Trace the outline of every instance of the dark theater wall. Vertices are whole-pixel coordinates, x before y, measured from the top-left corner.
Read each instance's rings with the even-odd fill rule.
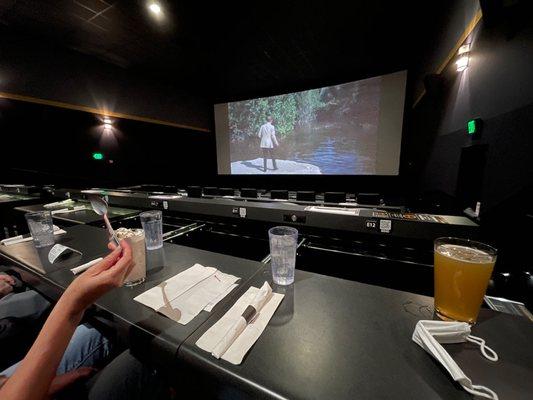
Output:
[[[4,99],[0,99],[0,129],[2,154],[0,158],[1,182],[10,183],[55,184],[59,186],[85,187],[90,186],[115,186],[144,183],[188,185],[209,183],[205,180],[216,172],[215,148],[212,133],[196,131],[123,119],[114,119],[112,131],[104,131],[102,119],[90,113]],[[104,153],[104,160],[98,161],[92,159],[92,152]]]
[[[510,275],[512,280],[532,266],[521,254],[529,246],[527,233],[533,229],[533,204],[532,200],[533,170],[533,142],[531,134],[533,127],[533,6],[532,2],[522,1],[492,13],[486,13],[469,38],[472,44],[469,67],[463,72],[456,71],[455,58],[440,75],[430,77],[427,93],[412,111],[410,123],[411,132],[405,149],[409,167],[409,180],[418,191],[454,199],[457,212],[468,206],[474,207],[476,200],[481,202],[480,221],[483,239],[499,248],[497,268],[500,272],[515,271]],[[467,135],[466,122],[473,118],[482,118],[483,126],[481,137],[475,141]],[[469,160],[466,153],[473,155]]]
[[[450,63],[437,80],[436,84],[414,108],[411,119],[413,132],[408,149],[412,175],[423,191],[439,190],[447,194],[461,196],[461,187],[457,186],[464,174],[470,174],[472,180],[479,178],[482,182],[482,189],[478,200],[482,202],[482,213],[488,212],[513,196],[519,196],[530,187],[533,180],[533,168],[530,156],[533,152],[533,141],[531,135],[533,119],[533,30],[531,7],[524,2],[518,4],[524,9],[507,9],[494,21],[483,17],[470,37],[472,45],[469,69],[457,73],[454,62]],[[477,174],[460,169],[461,149],[473,145],[486,145],[486,163],[484,168],[480,168]],[[482,137],[478,140],[472,140],[466,133],[466,123],[473,118],[481,118],[483,122]]]
[[[4,63],[0,69],[2,80],[0,91],[83,106],[142,117],[160,120],[171,123],[185,125],[204,130],[210,130],[211,106],[206,100],[163,82],[133,75],[128,72],[87,57],[77,55],[65,56],[58,64],[56,58],[50,58],[48,49],[39,54],[35,50],[31,52],[21,52],[21,48],[14,50],[3,45],[1,51],[10,63]],[[36,62],[40,68],[35,71]],[[56,56],[61,50],[55,50]]]
[[[212,105],[200,88],[187,86],[180,78],[180,72],[176,70],[176,80],[171,82],[160,76],[156,72],[124,68],[120,65],[113,64],[45,41],[37,42],[35,37],[16,32],[11,32],[0,25],[0,52],[2,56],[2,63],[0,67],[0,92],[65,103],[75,106],[90,107],[95,109],[148,118],[170,123],[183,125],[202,130],[211,130],[211,122]]]

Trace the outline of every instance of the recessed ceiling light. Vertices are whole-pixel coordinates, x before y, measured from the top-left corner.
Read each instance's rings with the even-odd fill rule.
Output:
[[[161,14],[162,10],[160,5],[158,3],[154,2],[153,2],[149,4],[148,7],[149,10],[156,15],[157,15]]]

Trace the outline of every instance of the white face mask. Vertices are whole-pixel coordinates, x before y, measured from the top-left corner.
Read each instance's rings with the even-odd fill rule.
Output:
[[[494,400],[498,400],[497,394],[489,388],[479,385],[473,385],[472,382],[464,373],[440,343],[459,343],[468,341],[480,345],[481,354],[491,361],[497,361],[498,357],[496,353],[486,345],[484,340],[478,337],[470,335],[470,325],[464,322],[421,320],[416,325],[412,338],[415,342],[428,352],[445,367],[455,381],[456,381],[468,392],[474,395]]]

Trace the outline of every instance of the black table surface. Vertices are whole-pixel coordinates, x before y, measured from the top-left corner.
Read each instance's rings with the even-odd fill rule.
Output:
[[[147,276],[145,282],[132,288],[123,287],[115,290],[101,297],[95,304],[98,309],[106,311],[117,320],[121,320],[129,326],[129,340],[132,351],[140,358],[160,366],[167,366],[172,365],[179,346],[210,317],[211,313],[203,311],[186,325],[179,324],[143,305],[133,300],[134,297],[192,266],[196,263],[214,267],[225,273],[231,274],[241,278],[240,284],[244,284],[256,273],[262,268],[262,264],[234,257],[167,243],[164,243],[163,249],[147,251]],[[74,278],[70,271],[63,269],[52,273],[50,278],[60,285],[66,287]]]
[[[295,283],[288,287],[274,287],[275,291],[285,292],[286,296],[264,332],[239,366],[215,358],[195,345],[200,336],[215,323],[250,285],[260,287],[265,280],[271,282],[270,271],[266,268],[247,284],[240,287],[238,292],[186,341],[179,351],[178,362],[192,366],[195,374],[200,374],[230,386],[237,398],[335,399],[472,399],[470,395],[454,383],[445,370],[427,353],[411,340],[417,320],[433,318],[433,298],[344,280],[296,270]],[[482,357],[477,347],[469,344],[446,345],[446,347],[475,384],[485,385],[496,391],[502,399],[527,399],[533,392],[533,325],[525,319],[485,310],[481,320],[473,329],[473,333],[482,337],[500,354],[500,360],[495,364]]]
[[[54,214],[52,218],[76,224],[91,224],[99,221],[103,221],[101,216],[97,214],[91,209],[86,209],[62,214]],[[139,213],[138,210],[116,207],[109,207],[108,214],[108,218],[111,220],[135,215]],[[44,208],[43,204],[34,204],[36,205],[19,206],[14,209],[24,212],[51,211],[53,209]],[[75,206],[84,204],[90,207],[89,203],[80,203]],[[65,207],[58,207],[56,209],[67,208]]]
[[[433,317],[432,298],[297,270],[295,283],[288,287],[273,286],[275,291],[284,292],[286,296],[264,332],[246,356],[242,364],[237,366],[215,358],[194,345],[199,337],[222,316],[249,286],[259,287],[265,280],[271,281],[270,270],[261,263],[197,249],[165,243],[163,249],[147,252],[147,282],[132,288],[119,288],[107,294],[96,302],[96,308],[112,320],[126,327],[132,351],[140,358],[170,371],[179,370],[176,381],[183,382],[183,371],[204,379],[210,385],[220,382],[238,392],[238,398],[343,399],[365,398],[430,399],[471,399],[470,395],[453,383],[445,370],[411,339],[416,321]],[[472,332],[484,338],[501,357],[497,363],[486,361],[470,343],[445,346],[475,384],[485,385],[496,391],[502,399],[527,399],[533,391],[533,325],[524,319],[486,310]],[[194,264],[213,266],[242,278],[239,287],[217,305],[211,313],[202,312],[187,325],[179,324],[132,300],[135,296]],[[67,229],[67,235],[63,239],[82,252],[88,260],[107,253],[105,230],[89,226],[75,226]],[[70,262],[39,276],[62,291],[73,281]]]
[[[240,277],[242,285],[262,268],[263,264],[235,257],[168,243],[164,243],[163,249],[147,251],[147,277],[145,282],[132,288],[124,287],[116,289],[100,298],[95,304],[96,309],[128,330],[130,346],[139,357],[158,365],[168,365],[173,363],[178,348],[186,338],[208,319],[210,313],[203,311],[187,325],[179,324],[133,300],[136,296],[197,263],[207,266],[212,266],[224,272]],[[40,272],[34,268],[28,269],[61,291],[65,290],[75,277],[70,269],[108,253],[107,246],[107,232],[103,229],[85,225],[79,225],[66,228],[67,234],[57,237],[55,241],[82,251],[83,256],[76,256],[57,264],[49,264],[46,256],[51,246],[38,250],[45,270]],[[18,266],[24,266],[13,255],[12,246],[0,246],[0,253],[17,262]],[[28,247],[35,251],[32,242],[26,242],[24,248]]]
[[[65,229],[67,233],[60,235],[54,235],[55,244],[58,243],[82,252],[81,256],[75,253],[69,257],[51,264],[48,260],[48,254],[53,245],[37,249],[34,246],[32,241],[25,242],[9,246],[0,245],[0,254],[21,267],[25,267],[42,277],[46,276],[49,280],[49,275],[53,272],[59,270],[67,271],[71,274],[70,269],[99,257],[108,252],[107,248],[108,236],[106,230],[84,225],[77,225]]]
[[[9,205],[11,204],[27,202],[33,200],[38,200],[38,198],[29,196],[27,196],[12,194],[4,193],[0,192],[0,205]]]

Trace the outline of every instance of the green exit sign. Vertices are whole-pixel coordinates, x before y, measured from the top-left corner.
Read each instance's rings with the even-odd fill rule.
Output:
[[[475,137],[479,137],[481,132],[482,122],[483,121],[479,118],[475,118],[477,119],[472,119],[467,122],[467,131],[468,135]]]
[[[102,153],[98,152],[94,152],[92,155],[92,158],[95,160],[102,160],[104,159],[104,155]]]
[[[473,135],[476,131],[476,121],[474,120],[470,120],[467,125],[468,133],[468,134]]]

